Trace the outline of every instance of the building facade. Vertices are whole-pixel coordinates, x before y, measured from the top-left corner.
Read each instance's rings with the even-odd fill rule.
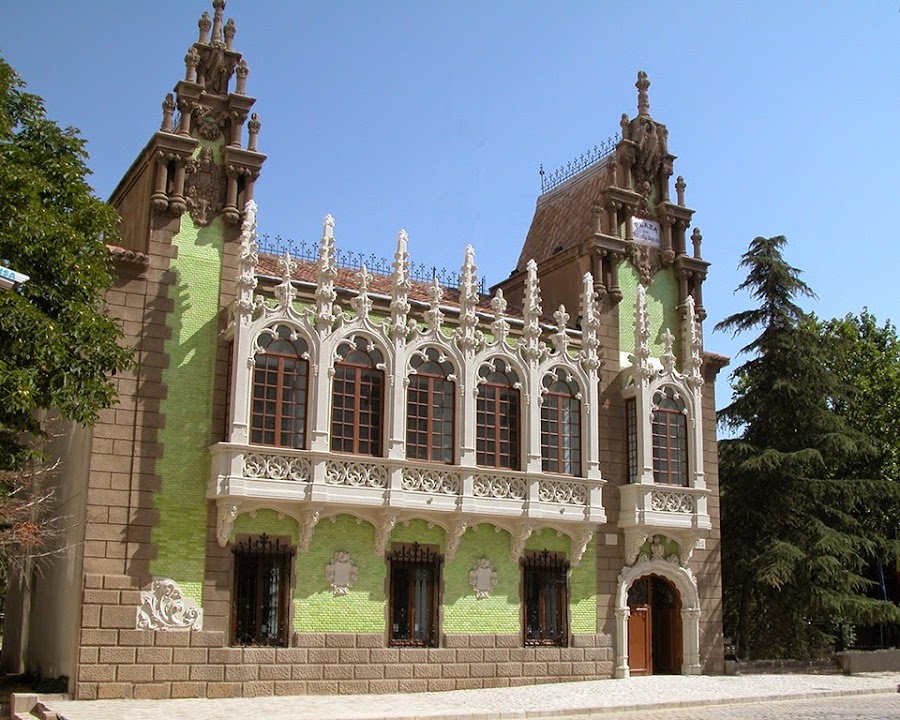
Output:
[[[313,256],[272,255],[258,245],[253,190],[266,158],[258,149],[259,122],[246,91],[248,66],[233,46],[235,27],[216,0],[185,60],[185,77],[163,103],[163,122],[109,199],[122,216],[121,246],[110,247],[118,278],[106,301],[136,349],[136,366],[116,380],[120,401],[92,429],[64,428],[51,451],[65,458],[58,496],[74,517],[67,550],[43,575],[23,578],[10,595],[3,651],[6,667],[67,676],[74,697],[177,697],[441,690],[663,673],[715,673],[723,670],[721,575],[713,381],[726,359],[703,351],[701,286],[707,272],[680,176],[670,199],[674,157],[668,152],[666,127],[650,117],[646,74],[638,76],[638,115],[621,117],[621,135],[579,167],[545,181],[517,266],[507,279],[483,293],[470,246],[452,283],[422,283],[412,276],[405,232],[399,233],[389,270],[343,266],[329,215]]]

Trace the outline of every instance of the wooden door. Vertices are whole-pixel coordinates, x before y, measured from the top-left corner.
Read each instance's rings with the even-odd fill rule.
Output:
[[[630,675],[647,675],[653,673],[652,635],[652,610],[650,605],[649,578],[642,578],[633,584],[628,593],[628,602],[630,614],[628,620],[628,650]]]
[[[679,674],[682,660],[682,641],[680,607],[680,599],[676,589],[668,582],[658,577],[653,577],[650,595],[650,604],[653,613],[651,630],[652,642],[652,664],[656,673]]]

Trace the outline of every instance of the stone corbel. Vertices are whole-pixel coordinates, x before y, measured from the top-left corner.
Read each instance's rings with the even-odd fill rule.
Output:
[[[649,536],[648,532],[643,529],[635,527],[629,527],[624,530],[625,535],[624,544],[626,565],[633,565],[637,559],[638,553],[643,545],[647,540]]]
[[[384,554],[392,531],[398,519],[396,514],[390,513],[384,515],[381,521],[375,530],[375,537],[374,552],[375,556]]]
[[[298,549],[302,552],[308,551],[312,538],[315,527],[319,521],[320,517],[320,507],[313,507],[307,510],[301,523],[301,531],[298,543]]]
[[[526,524],[519,527],[517,531],[513,535],[513,540],[510,557],[512,562],[517,563],[522,557],[524,553],[525,545],[529,537],[533,534],[534,530],[533,526]]]
[[[592,529],[584,529],[577,538],[572,538],[571,551],[571,562],[572,566],[577,566],[580,562],[589,544],[593,538],[594,532]]]
[[[233,529],[234,523],[240,511],[240,507],[238,503],[221,500],[217,503],[217,541],[220,547],[225,547],[228,543]]]
[[[447,546],[445,552],[445,557],[448,561],[453,560],[458,549],[461,540],[468,526],[468,521],[463,518],[459,518],[453,526],[448,536]]]

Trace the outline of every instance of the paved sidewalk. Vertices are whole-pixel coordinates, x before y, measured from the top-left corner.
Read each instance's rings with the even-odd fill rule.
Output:
[[[858,676],[785,674],[732,676],[660,676],[490,689],[415,694],[275,697],[227,699],[70,701],[53,695],[42,698],[51,708],[67,720],[178,720],[233,720],[239,718],[287,718],[294,720],[474,720],[517,718],[548,718],[599,713],[715,705],[766,700],[794,699],[898,692],[900,673],[872,673]]]

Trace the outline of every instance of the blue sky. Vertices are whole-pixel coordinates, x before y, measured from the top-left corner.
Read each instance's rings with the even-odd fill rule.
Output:
[[[259,149],[269,155],[257,187],[260,231],[317,242],[325,213],[335,214],[337,246],[390,256],[398,229],[408,229],[412,260],[456,269],[467,244],[474,244],[480,274],[496,283],[513,269],[540,190],[538,168],[554,169],[615,133],[621,113],[636,114],[636,72],[649,73],[651,114],[669,127],[669,150],[679,157],[674,167],[687,181],[686,200],[704,237],[703,256],[714,264],[704,288],[707,350],[733,356],[741,343],[711,329],[725,315],[749,307],[749,298],[732,293],[743,277],[736,264],[754,235],[787,235],[787,256],[820,297],[805,306],[826,318],[868,308],[881,320],[898,317],[900,173],[900,4],[897,0],[790,2],[537,2],[502,0],[319,2],[230,0],[225,13],[237,22],[236,44],[251,68],[248,88],[263,122]],[[160,123],[162,98],[184,74],[183,54],[197,37],[196,19],[212,5],[205,0],[134,2],[48,0],[5,4],[0,49],[60,124],[78,126],[89,142],[94,188],[105,198]]]

